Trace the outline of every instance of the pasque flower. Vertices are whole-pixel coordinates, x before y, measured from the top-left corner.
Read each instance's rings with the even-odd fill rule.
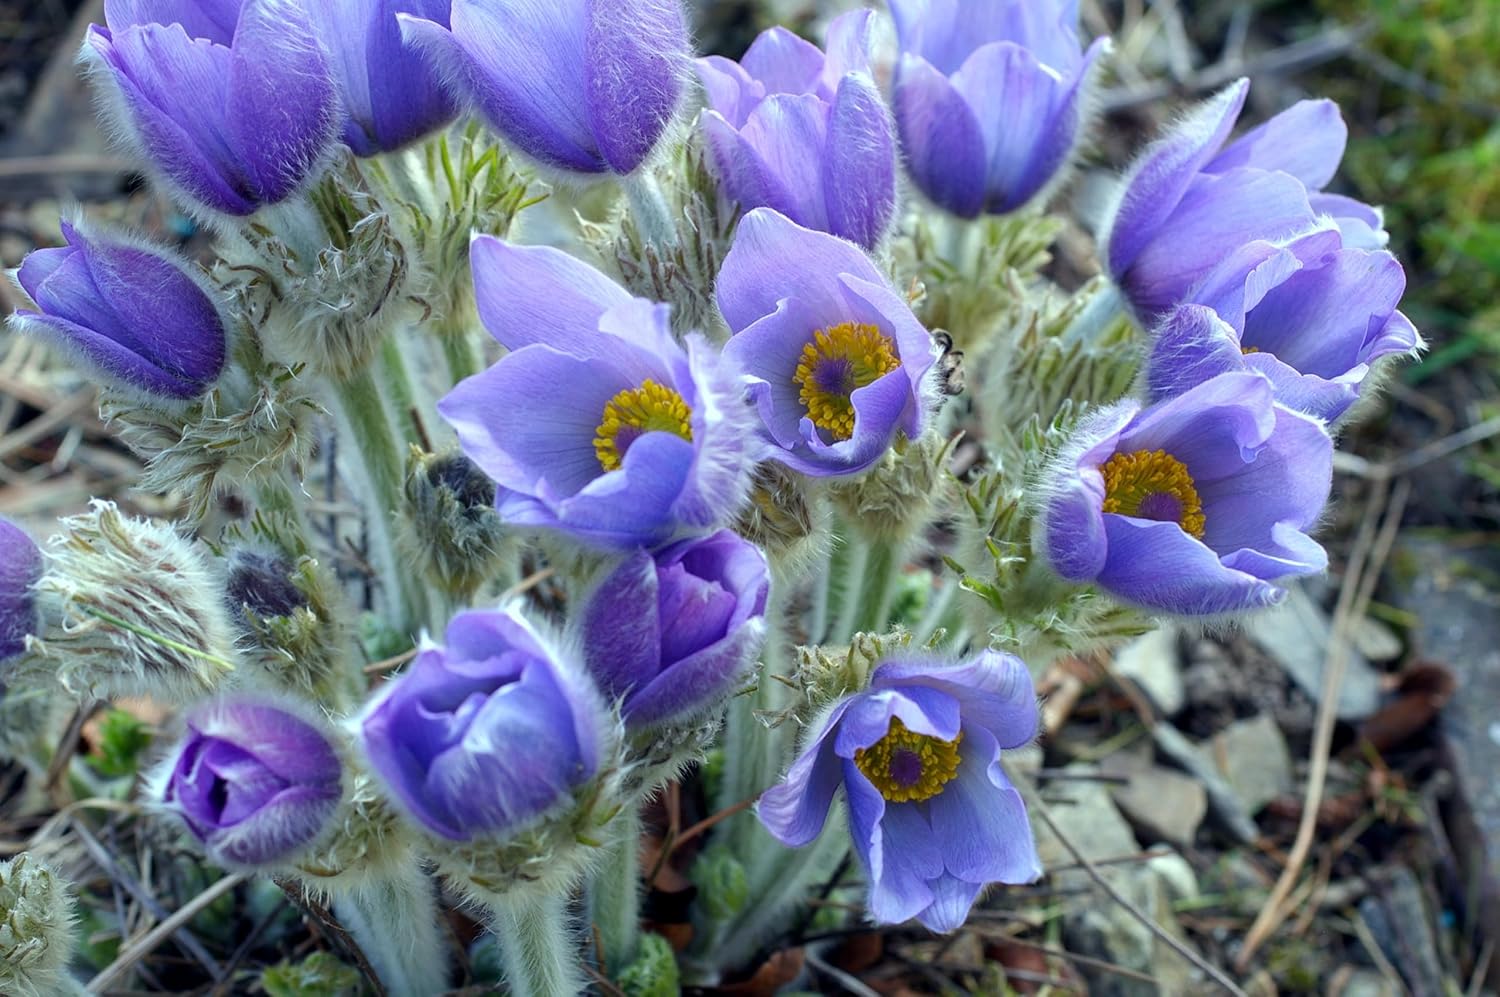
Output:
[[[1336,105],[1326,100],[1300,102],[1224,147],[1248,92],[1248,81],[1240,80],[1199,106],[1145,151],[1127,173],[1117,198],[1101,224],[1102,254],[1109,271],[1143,321],[1154,322],[1173,305],[1184,301],[1209,272],[1248,243],[1262,241],[1282,246],[1321,227],[1338,231],[1345,247],[1371,249],[1385,243],[1378,212],[1352,199],[1321,192],[1335,174],[1348,134]]]
[[[580,632],[586,662],[595,679],[607,693],[622,698],[622,711],[627,727],[636,728],[667,721],[687,719],[715,708],[732,690],[766,635],[764,616],[769,585],[767,560],[759,549],[729,530],[676,542],[654,553],[639,549],[606,575],[582,609]]]
[[[805,227],[831,233],[871,249],[888,230],[895,208],[895,145],[888,113],[870,75],[868,49],[870,10],[842,14],[829,26],[827,54],[780,26],[763,31],[738,63],[715,55],[698,60],[698,72],[710,102],[701,120],[722,190],[745,209],[770,206]]]
[[[898,432],[915,439],[926,424],[935,396],[931,375],[936,357],[933,339],[864,253],[850,242],[802,227],[769,208],[752,210],[740,223],[716,285],[717,303],[733,335],[723,356],[752,376],[750,393],[757,405],[772,458],[808,475],[827,476],[854,473],[869,467],[890,447]]]
[[[599,695],[579,666],[564,661],[525,618],[510,610],[471,610],[455,616],[447,627],[444,645],[425,644],[409,669],[379,692],[361,720],[363,743],[372,766],[394,798],[421,825],[443,838],[460,841],[515,832],[563,801],[601,770],[605,714]]]
[[[626,549],[663,542],[680,532],[725,524],[738,510],[748,487],[752,415],[743,400],[739,380],[700,336],[690,335],[685,349],[672,337],[667,307],[634,298],[595,269],[555,248],[512,245],[491,237],[477,237],[471,246],[471,263],[480,319],[510,353],[488,370],[461,383],[438,404],[439,412],[456,429],[462,449],[498,483],[497,507],[503,520],[513,525],[557,530],[585,543]]]
[[[38,306],[39,311],[19,310],[11,321],[23,331],[38,335],[80,358],[114,382],[161,398],[187,399],[202,395],[223,370],[226,356],[226,332],[218,308],[193,264],[168,250],[118,233],[94,232],[64,221],[61,228],[68,245],[31,252],[16,272],[16,280]]]
[[[262,866],[282,860],[318,837],[341,798],[341,763],[326,734],[310,721],[280,706],[248,699],[228,699],[199,706],[187,714],[187,734],[164,765],[159,797],[165,806],[179,815],[213,861],[230,866]]]
[[[1333,248],[1325,237],[1296,240],[1289,249],[1261,242],[1250,244],[1221,264],[1191,296],[1192,301],[1171,311],[1154,331],[1147,373],[1153,398],[1168,397],[1222,372],[1254,370],[1272,380],[1278,402],[1331,423],[1356,401],[1373,365],[1382,357],[1414,351],[1424,345],[1413,324],[1396,308],[1406,283],[1401,266],[1389,252]]]
[[[1142,410],[1133,400],[1104,409],[1078,429],[1069,447],[1055,458],[1043,481],[1036,549],[1058,574],[1072,582],[1093,583],[1122,601],[1160,612],[1186,616],[1212,616],[1256,609],[1277,603],[1286,595],[1274,580],[1320,572],[1326,567],[1326,552],[1308,535],[1326,502],[1331,485],[1332,442],[1317,420],[1273,403],[1272,382],[1256,373],[1240,372],[1219,375]]]
[[[401,15],[405,37],[424,51],[484,117],[513,147],[544,166],[574,174],[632,173],[650,154],[678,109],[690,63],[687,30],[680,0],[558,0],[549,4],[524,0],[453,0],[450,26],[432,19]]]
[[[398,13],[423,18],[447,28],[452,0],[318,0],[306,4],[305,10],[330,57],[330,69],[339,88],[345,117],[341,138],[359,157],[395,150],[447,124],[457,113],[456,103],[440,80],[432,61],[403,41]]]
[[[1061,175],[1085,128],[1091,71],[1108,44],[1102,38],[1082,52],[1077,32],[1077,0],[889,0],[901,50],[892,97],[906,167],[917,186],[941,208],[964,218],[1011,212],[1045,193]]]
[[[847,794],[850,834],[869,881],[868,912],[879,923],[898,923],[914,917],[935,931],[953,931],[962,925],[979,893],[988,883],[1026,883],[1039,878],[1042,869],[1022,799],[1000,766],[1000,750],[1020,747],[1032,740],[1038,729],[1037,701],[1027,666],[1014,656],[987,650],[960,664],[906,653],[876,666],[868,689],[838,702],[781,783],[761,795],[758,817],[776,839],[793,848],[809,844],[820,834],[839,786]]]
[[[340,116],[339,92],[304,5],[296,0],[110,0],[104,5],[107,25],[90,27],[84,53],[98,69],[120,127],[176,191],[192,203],[217,213],[241,217],[292,195],[309,180],[337,133]]]
[[[0,517],[0,664],[25,650],[27,636],[36,632],[37,614],[33,587],[42,573],[42,559],[39,549],[26,532],[7,519]]]

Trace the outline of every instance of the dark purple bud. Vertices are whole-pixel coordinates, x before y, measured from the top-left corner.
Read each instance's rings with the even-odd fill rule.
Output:
[[[457,614],[447,628],[444,646],[426,645],[409,670],[383,688],[362,719],[363,742],[371,764],[390,792],[420,824],[442,837],[460,842],[481,836],[506,837],[556,805],[600,770],[605,721],[603,707],[586,676],[565,664],[524,618],[510,610],[475,610]]]
[[[456,116],[457,108],[428,59],[402,41],[398,13],[423,18],[448,27],[451,0],[321,0],[307,5],[307,11],[330,58],[331,70],[342,96],[345,116],[341,140],[360,156],[370,156],[400,148],[446,125]]]
[[[203,394],[224,369],[227,333],[215,303],[193,272],[193,265],[168,250],[117,234],[94,233],[62,222],[67,246],[31,252],[16,273],[17,280],[40,311],[18,310],[12,321],[23,331],[34,333],[80,358],[112,380],[161,398],[190,399]]]
[[[282,554],[239,549],[231,556],[226,591],[226,599],[232,614],[237,617],[247,610],[262,618],[288,616],[297,609],[308,605],[308,599],[291,580],[296,567]]]
[[[105,5],[107,26],[90,27],[84,54],[94,60],[114,99],[107,105],[118,114],[123,129],[177,191],[193,202],[217,212],[240,217],[291,196],[309,180],[336,136],[340,118],[339,91],[304,5],[294,0],[250,0],[196,4],[178,0],[111,0]]]
[[[6,519],[0,518],[0,663],[24,651],[26,637],[37,630],[37,613],[32,589],[42,572],[41,553],[28,534]]]
[[[187,715],[188,734],[167,766],[168,778],[161,792],[162,803],[180,815],[212,860],[227,866],[262,866],[277,862],[317,838],[341,797],[341,764],[328,738],[308,721],[275,705],[245,700],[226,700],[200,707]]]
[[[757,547],[726,529],[708,537],[679,541],[655,554],[640,549],[605,578],[583,610],[582,629],[586,660],[598,683],[610,694],[623,697],[622,711],[628,727],[635,728],[690,717],[714,708],[731,692],[765,637],[764,617],[769,585],[767,560]]]

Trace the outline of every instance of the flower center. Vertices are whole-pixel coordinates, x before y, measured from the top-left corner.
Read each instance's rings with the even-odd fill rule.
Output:
[[[639,388],[622,390],[607,402],[593,442],[596,456],[603,470],[612,471],[621,467],[625,454],[635,439],[647,432],[660,431],[671,433],[685,440],[692,441],[691,411],[679,392],[648,379]]]
[[[962,731],[951,741],[910,731],[899,718],[893,717],[886,735],[870,747],[856,750],[854,760],[856,765],[887,801],[894,802],[921,802],[938,795],[946,784],[956,777],[959,761],[958,747],[962,739]]]
[[[1102,467],[1106,493],[1103,512],[1153,520],[1175,522],[1187,533],[1197,538],[1203,537],[1205,522],[1199,495],[1185,465],[1163,450],[1115,454]]]
[[[895,354],[892,340],[872,324],[842,323],[815,332],[813,340],[804,346],[793,380],[800,389],[799,399],[813,424],[836,440],[848,440],[853,434],[855,415],[850,397],[853,391],[869,384],[900,367],[900,360]]]

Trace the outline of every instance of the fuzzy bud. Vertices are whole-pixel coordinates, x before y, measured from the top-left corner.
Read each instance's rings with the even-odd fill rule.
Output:
[[[936,431],[929,431],[914,441],[899,442],[868,472],[859,478],[833,481],[830,486],[830,497],[846,522],[872,539],[900,542],[933,520],[934,508],[943,498],[946,484],[951,480],[946,472],[948,461],[958,436],[945,441]]]
[[[124,517],[112,502],[95,501],[89,513],[62,520],[63,533],[49,540],[46,569],[37,587],[46,623],[42,641],[33,643],[33,659],[55,662],[57,677],[70,692],[97,695],[152,695],[170,702],[186,702],[212,691],[234,667],[232,634],[219,593],[223,586],[202,550],[167,524]]]
[[[799,646],[796,650],[796,679],[803,696],[793,709],[791,718],[804,726],[832,704],[843,697],[863,690],[868,687],[873,670],[880,661],[892,654],[910,648],[913,634],[899,630],[893,633],[880,635],[858,632],[848,646]]]
[[[798,565],[817,551],[828,532],[826,503],[808,488],[808,479],[779,463],[767,462],[756,467],[747,504],[734,525],[736,531],[765,551],[772,562],[779,565],[788,562]],[[794,569],[791,574],[802,574]]]
[[[422,572],[458,602],[467,602],[485,583],[499,576],[505,552],[505,529],[495,508],[495,484],[470,460],[458,451],[430,454],[412,448],[404,489],[407,503],[403,537],[407,551],[414,555]]]
[[[648,932],[641,937],[639,954],[621,973],[618,980],[620,989],[628,997],[672,997],[681,993],[680,970],[673,947],[662,935]]]
[[[0,761],[15,759],[33,764],[44,761],[55,747],[59,719],[58,698],[51,687],[31,681],[23,684],[0,683]]]
[[[46,997],[79,989],[66,975],[75,945],[76,903],[69,885],[52,869],[25,851],[0,865],[0,992],[18,997]]]
[[[692,868],[692,879],[699,892],[698,897],[709,917],[717,921],[729,921],[742,911],[749,899],[748,877],[744,866],[727,846],[720,845],[709,848],[697,859]]]
[[[0,664],[25,651],[27,637],[35,633],[38,623],[33,587],[41,575],[42,562],[40,551],[27,533],[6,519],[0,517]]]

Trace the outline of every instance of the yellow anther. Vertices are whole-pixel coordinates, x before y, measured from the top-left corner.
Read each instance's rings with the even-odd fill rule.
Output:
[[[956,777],[960,760],[959,753],[962,731],[952,741],[910,731],[899,718],[893,717],[886,735],[870,747],[856,750],[854,760],[856,765],[888,802],[921,802],[938,795],[944,787]]]
[[[593,443],[597,459],[604,471],[613,471],[621,466],[626,452],[633,441],[644,433],[654,431],[669,432],[685,440],[692,440],[691,411],[679,392],[648,379],[640,387],[619,392],[606,403]]]
[[[1146,519],[1175,522],[1186,532],[1199,539],[1204,535],[1205,520],[1199,495],[1187,468],[1181,461],[1161,450],[1114,454],[1101,468],[1105,485],[1104,512]]]
[[[901,366],[892,340],[872,324],[843,323],[814,332],[813,340],[804,346],[793,380],[800,389],[799,399],[813,424],[837,441],[849,439],[853,434],[855,415],[850,396],[854,390],[864,387]]]

